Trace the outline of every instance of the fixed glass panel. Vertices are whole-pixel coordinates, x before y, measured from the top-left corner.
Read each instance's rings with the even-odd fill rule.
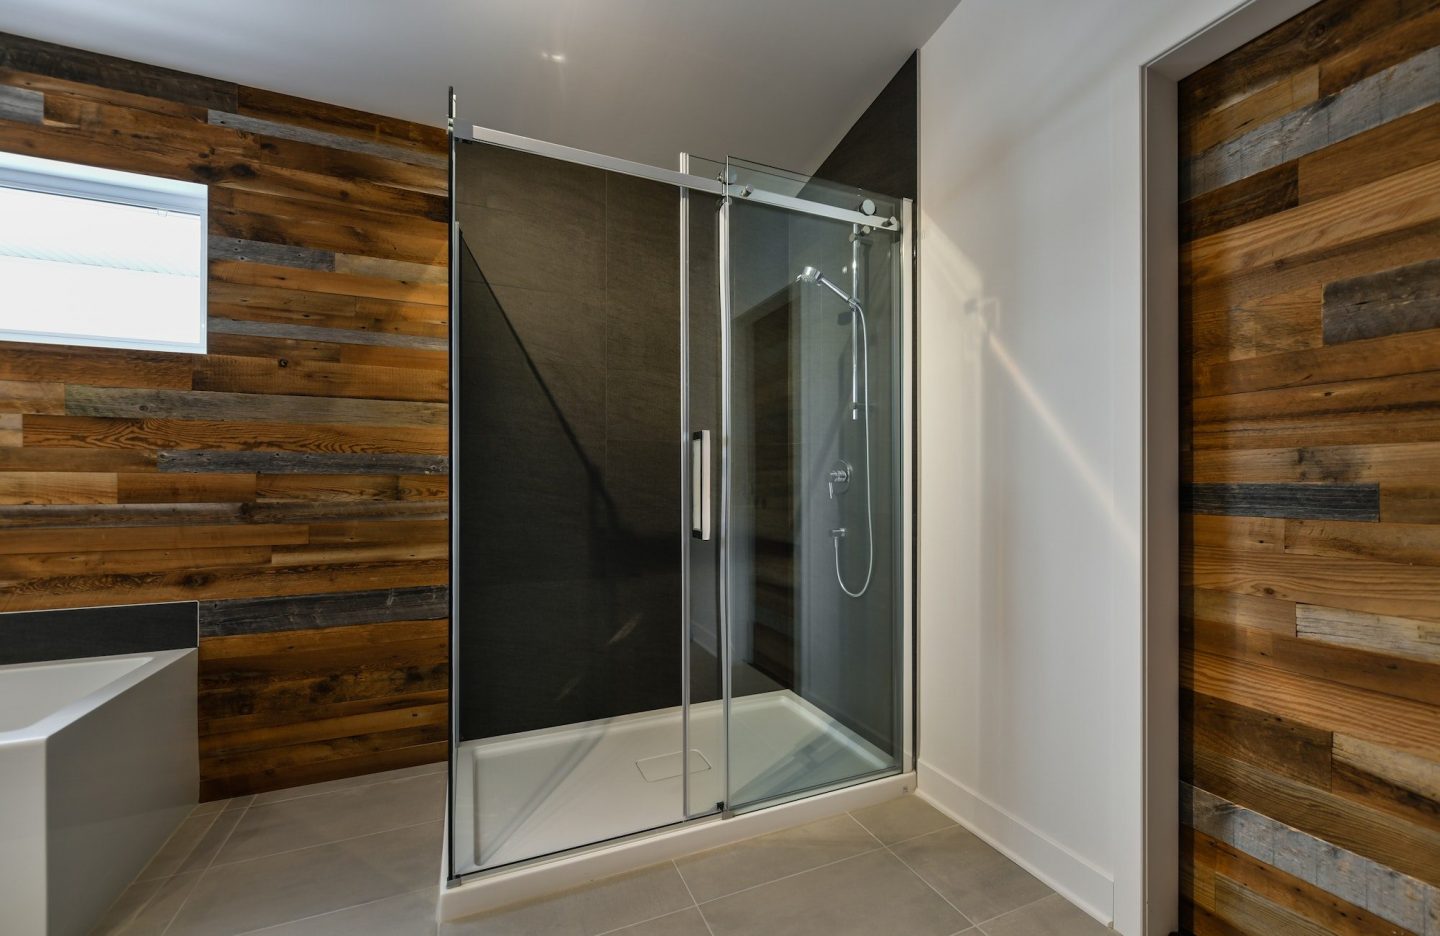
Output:
[[[458,369],[455,397],[458,436],[454,509],[458,515],[454,852],[456,874],[488,869],[677,822],[683,818],[682,631],[678,191],[674,187],[487,144],[464,143],[457,146],[456,216],[459,232]]]
[[[893,234],[731,197],[726,206],[730,315],[726,359],[729,454],[726,600],[730,657],[729,808],[741,809],[900,768],[900,661],[901,657],[899,347],[901,238]],[[896,201],[879,195],[814,183],[731,159],[731,181],[802,198],[823,191],[826,203],[887,217]]]

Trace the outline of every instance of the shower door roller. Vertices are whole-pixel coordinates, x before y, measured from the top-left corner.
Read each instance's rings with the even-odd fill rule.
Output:
[[[691,443],[691,475],[692,491],[691,508],[693,537],[706,541],[711,540],[711,485],[710,472],[711,458],[709,429],[692,432]]]

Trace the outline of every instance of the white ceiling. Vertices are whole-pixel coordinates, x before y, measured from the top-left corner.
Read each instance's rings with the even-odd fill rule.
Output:
[[[0,0],[0,30],[430,124],[443,125],[446,87],[456,85],[462,120],[663,166],[673,166],[681,149],[712,157],[730,154],[801,171],[812,171],[904,61],[942,22],[959,0],[248,0],[239,4],[190,0]],[[545,51],[564,54],[563,64],[545,59]]]

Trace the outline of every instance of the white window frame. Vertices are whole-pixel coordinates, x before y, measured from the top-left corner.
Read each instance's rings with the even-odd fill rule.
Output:
[[[0,152],[0,187],[141,207],[173,211],[198,216],[200,261],[198,309],[199,329],[197,342],[178,342],[0,328],[0,341],[205,354],[207,346],[208,307],[208,185],[16,154]]]

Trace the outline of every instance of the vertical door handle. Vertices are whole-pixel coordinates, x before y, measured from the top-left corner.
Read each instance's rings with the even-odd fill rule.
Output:
[[[692,490],[691,494],[692,536],[705,541],[711,540],[711,471],[710,430],[700,430],[692,433],[691,442],[691,472]]]

